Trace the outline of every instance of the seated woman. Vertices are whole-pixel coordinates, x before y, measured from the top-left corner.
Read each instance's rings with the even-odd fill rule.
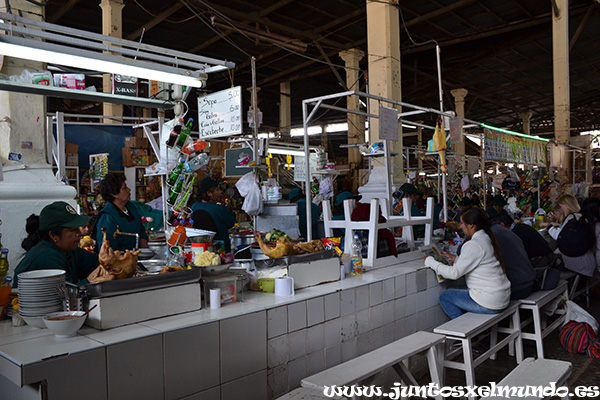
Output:
[[[460,256],[454,256],[444,251],[443,255],[454,265],[446,265],[437,261],[431,255],[425,259],[425,265],[433,269],[437,274],[449,279],[457,279],[465,275],[467,288],[451,288],[443,292],[439,298],[440,304],[448,316],[452,319],[456,318],[466,312],[489,314],[500,312],[509,305],[511,293],[511,286],[505,272],[499,246],[495,238],[485,212],[479,208],[471,208],[461,214],[462,229],[465,235],[472,238],[463,245]]]
[[[66,272],[65,278],[67,282],[76,283],[87,283],[87,277],[99,266],[98,255],[79,248],[79,244],[81,236],[80,228],[88,223],[90,217],[79,215],[72,206],[65,202],[59,201],[46,206],[42,210],[39,217],[32,214],[27,220],[26,232],[30,235],[22,241],[22,246],[27,252],[24,257],[15,269],[13,287],[18,287],[18,274],[28,271],[51,269],[60,269]]]
[[[100,193],[107,202],[103,209],[99,213],[94,229],[93,237],[97,243],[96,249],[99,251],[103,241],[103,235],[102,228],[106,228],[106,238],[110,243],[110,247],[114,250],[124,251],[128,249],[132,250],[136,250],[136,239],[135,234],[139,234],[139,248],[148,248],[148,237],[140,215],[135,207],[130,201],[130,195],[131,189],[127,187],[125,175],[118,173],[108,173],[100,184]],[[120,232],[132,234],[128,235],[115,234],[118,228]]]

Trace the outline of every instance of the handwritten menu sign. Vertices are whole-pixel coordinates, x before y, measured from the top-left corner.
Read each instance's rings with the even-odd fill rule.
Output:
[[[228,89],[198,98],[198,126],[200,138],[204,139],[208,139],[233,135],[242,133],[242,124],[241,85],[233,88]]]

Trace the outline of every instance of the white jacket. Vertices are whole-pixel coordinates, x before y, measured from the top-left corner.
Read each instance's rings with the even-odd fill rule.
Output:
[[[439,262],[430,256],[425,259],[425,265],[433,269],[439,274],[446,278],[456,280],[464,275],[471,298],[481,306],[494,310],[501,310],[507,307],[510,301],[511,289],[510,283],[499,262],[496,258],[490,237],[483,230],[479,230],[463,245],[460,256],[456,258],[454,265],[449,266]]]

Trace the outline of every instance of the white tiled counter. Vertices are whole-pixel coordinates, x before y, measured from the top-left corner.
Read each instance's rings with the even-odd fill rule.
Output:
[[[227,305],[218,310],[206,309],[101,331],[84,326],[74,338],[58,340],[49,330],[27,327],[12,327],[9,321],[0,323],[0,398],[15,399],[38,399],[47,394],[49,399],[75,398],[96,399],[181,399],[207,400],[252,399],[262,400],[276,397],[299,386],[300,379],[360,355],[419,330],[428,330],[447,320],[437,301],[441,289],[432,271],[424,267],[421,252],[405,253],[391,266],[368,272],[361,276],[299,290],[292,297],[276,297],[272,294],[245,292],[244,301]]]

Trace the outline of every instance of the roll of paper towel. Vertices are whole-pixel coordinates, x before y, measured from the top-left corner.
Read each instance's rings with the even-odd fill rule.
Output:
[[[219,309],[221,306],[221,289],[219,288],[212,288],[214,289],[210,289],[210,308],[213,309]]]
[[[287,296],[294,295],[294,279],[290,277],[280,277],[275,279],[275,289],[274,291],[276,296]]]

